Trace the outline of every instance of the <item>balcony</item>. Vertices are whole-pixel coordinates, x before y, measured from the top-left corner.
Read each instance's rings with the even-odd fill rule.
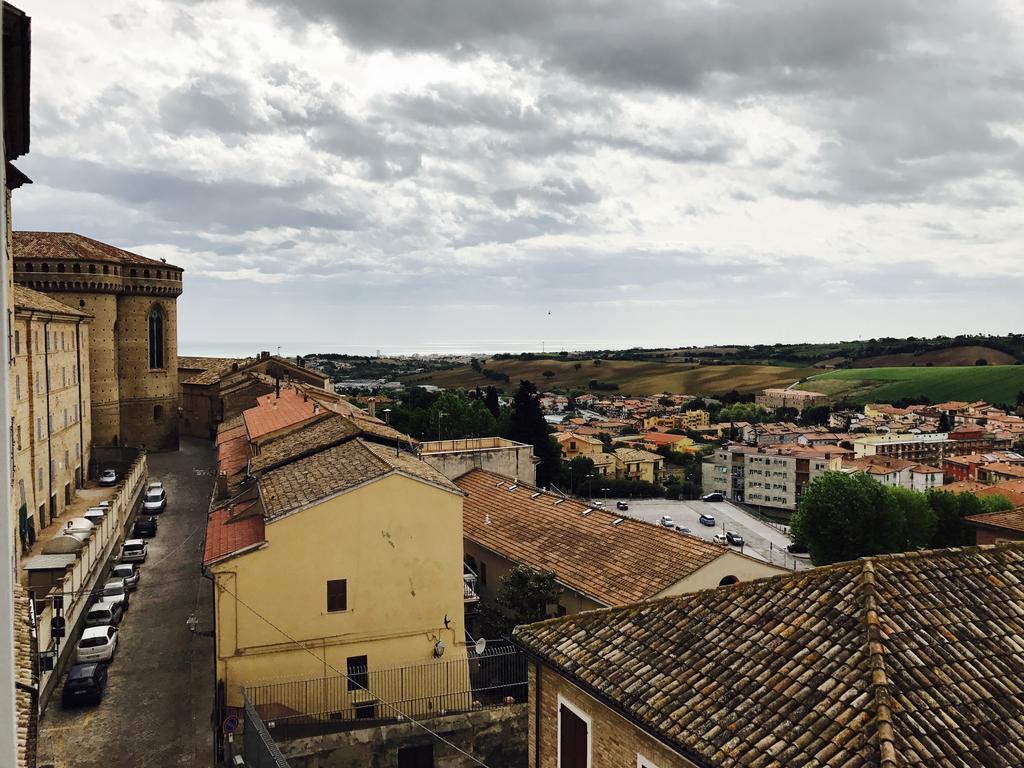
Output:
[[[468,565],[464,564],[464,604],[479,603],[479,596],[476,591],[477,575]]]

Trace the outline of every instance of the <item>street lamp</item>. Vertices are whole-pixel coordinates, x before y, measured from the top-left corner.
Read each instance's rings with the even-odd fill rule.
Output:
[[[390,423],[390,416],[391,410],[390,408],[386,408],[382,410],[382,412],[385,416],[385,423],[389,425]]]
[[[609,489],[607,486],[602,489],[604,493],[604,499],[606,503],[607,501]]]
[[[438,439],[443,441],[443,435],[441,429],[441,424],[442,418],[448,415],[447,413],[438,411]]]

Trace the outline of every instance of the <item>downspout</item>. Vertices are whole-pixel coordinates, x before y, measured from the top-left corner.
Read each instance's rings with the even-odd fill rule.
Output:
[[[541,744],[541,716],[542,708],[541,703],[542,681],[542,671],[538,661],[534,659],[535,683],[535,714],[534,745],[534,768],[540,768],[541,764],[541,758],[540,754]]]
[[[83,380],[82,376],[81,357],[81,337],[80,333],[82,318],[79,318],[75,328],[76,358],[76,363],[79,410],[78,417],[80,439],[79,446],[79,460],[82,466],[81,486],[84,488],[86,479],[88,475],[88,462],[85,461],[86,451],[86,447],[84,441],[84,429],[83,425],[84,417],[84,404],[82,396],[82,384]]]
[[[47,472],[48,481],[47,485],[48,491],[47,504],[49,508],[50,523],[55,515],[55,504],[51,505],[53,499],[52,486],[54,473],[52,455],[52,420],[50,408],[50,397],[51,385],[50,381],[49,350],[50,339],[48,327],[52,319],[52,314],[49,319],[44,322],[44,361],[46,390],[47,442],[48,459]]]

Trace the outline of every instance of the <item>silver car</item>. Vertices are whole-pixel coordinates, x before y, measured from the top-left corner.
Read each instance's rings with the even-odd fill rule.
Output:
[[[123,578],[111,578],[104,584],[100,598],[101,602],[117,603],[121,604],[123,610],[127,611],[129,604],[129,596],[127,587]]]
[[[139,568],[133,563],[123,563],[112,566],[111,574],[111,578],[119,578],[123,580],[126,588],[130,591],[134,591],[138,586],[141,574]]]
[[[101,471],[98,480],[98,484],[101,486],[114,486],[118,481],[118,476],[116,471],[110,467]]]
[[[76,663],[101,662],[111,662],[114,658],[118,642],[118,631],[113,625],[91,626],[84,630],[76,649]]]
[[[150,514],[162,512],[166,507],[166,493],[162,487],[158,488],[151,488],[147,490],[144,496],[142,505],[143,511]]]
[[[126,539],[123,545],[120,560],[122,563],[127,562],[144,562],[147,556],[148,552],[145,540],[141,539]]]
[[[123,609],[121,603],[98,602],[91,607],[86,615],[85,624],[86,628],[90,627],[105,626],[109,625],[113,626],[117,626],[120,622],[123,616]]]

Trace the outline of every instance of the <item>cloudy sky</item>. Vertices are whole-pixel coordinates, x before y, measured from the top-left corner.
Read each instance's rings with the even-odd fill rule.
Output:
[[[16,193],[15,227],[76,231],[186,268],[186,290],[179,302],[180,345],[184,351],[316,350],[507,349],[815,340],[1021,330],[1024,245],[1024,9],[1016,0],[828,0],[715,1],[535,0],[192,0],[20,0],[33,19],[33,151],[18,164],[36,183]]]

